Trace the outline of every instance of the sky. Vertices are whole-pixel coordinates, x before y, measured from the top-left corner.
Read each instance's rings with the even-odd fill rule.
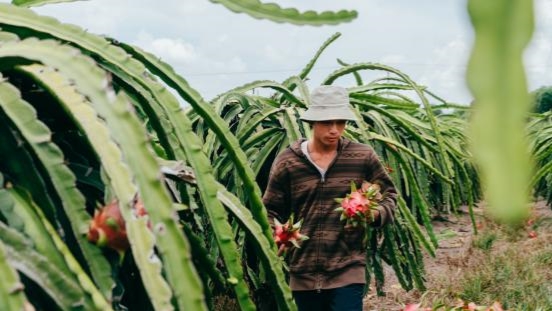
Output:
[[[258,80],[271,80],[279,82],[299,73],[312,58],[324,41],[338,31],[343,35],[323,53],[309,76],[308,87],[313,88],[340,66],[337,62],[338,58],[348,63],[373,62],[393,67],[408,75],[412,79],[448,101],[467,105],[472,99],[465,82],[465,71],[473,39],[473,31],[468,17],[466,0],[339,0],[296,1],[290,0],[272,0],[283,7],[295,7],[301,11],[310,10],[320,11],[345,9],[358,11],[358,18],[348,23],[330,26],[300,26],[255,19],[247,15],[233,13],[221,5],[205,0],[92,0],[48,5],[32,9],[40,14],[54,17],[63,22],[78,25],[95,34],[104,34],[124,42],[136,45],[158,56],[168,63],[208,100],[227,90]],[[535,0],[536,27],[533,39],[524,56],[530,90],[552,83],[552,0]],[[365,81],[387,76],[384,71],[365,73]],[[350,79],[339,79],[334,83],[347,87],[355,83]]]

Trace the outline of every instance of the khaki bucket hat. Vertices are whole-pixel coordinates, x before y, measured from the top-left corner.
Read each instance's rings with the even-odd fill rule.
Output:
[[[349,95],[347,90],[342,87],[329,85],[326,85],[315,88],[312,92],[310,98],[310,105],[306,111],[301,115],[300,119],[307,121],[345,120],[356,120],[355,116],[350,107]]]

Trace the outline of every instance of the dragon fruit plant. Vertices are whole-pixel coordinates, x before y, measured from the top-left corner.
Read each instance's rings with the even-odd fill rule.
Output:
[[[372,222],[373,220],[372,210],[377,209],[382,198],[380,191],[380,185],[364,181],[362,184],[360,189],[357,188],[354,182],[351,182],[351,192],[344,198],[338,198],[334,200],[342,205],[334,210],[341,213],[340,221],[346,220],[346,226],[356,227],[361,223],[366,223],[368,217]]]

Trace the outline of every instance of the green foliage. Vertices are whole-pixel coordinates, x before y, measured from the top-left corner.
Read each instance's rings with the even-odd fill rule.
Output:
[[[493,245],[493,244],[497,238],[497,236],[494,232],[490,231],[486,231],[475,239],[473,242],[474,247],[487,251],[491,249]]]
[[[547,112],[542,114],[533,116],[530,121],[527,127],[528,135],[531,145],[530,145],[532,154],[536,165],[536,171],[531,180],[530,185],[534,190],[533,195],[536,197],[541,196],[545,198],[549,203],[552,202],[552,144],[552,125],[551,112]]]
[[[8,262],[4,244],[0,241],[0,269],[4,280],[0,286],[0,305],[3,310],[10,311],[23,310],[25,302],[25,297],[22,285],[19,280],[17,273],[13,267]]]
[[[38,6],[55,3],[72,2],[77,1],[79,0],[12,0],[12,4],[19,6],[26,7]]]
[[[14,135],[10,145],[1,145],[10,155],[0,168],[9,183],[30,191],[29,202],[43,202],[52,224],[59,230],[70,234],[65,242],[79,260],[76,266],[94,272],[93,267],[105,260],[98,248],[85,241],[80,244],[99,253],[96,259],[84,258],[70,240],[82,240],[89,223],[91,210],[100,202],[107,203],[117,198],[126,226],[133,260],[110,264],[100,270],[111,280],[112,273],[117,284],[114,293],[129,288],[145,291],[154,309],[170,309],[195,310],[206,309],[209,279],[203,285],[197,274],[204,272],[200,262],[192,263],[189,246],[180,225],[190,226],[196,233],[202,234],[194,219],[204,214],[212,235],[217,243],[208,245],[211,255],[221,254],[224,262],[217,278],[225,280],[222,291],[233,290],[243,309],[254,309],[243,273],[238,250],[221,200],[217,199],[217,187],[208,160],[202,155],[200,142],[187,124],[185,114],[176,112],[180,109],[177,99],[145,72],[145,66],[135,59],[121,58],[123,51],[102,38],[89,34],[83,35],[81,30],[12,6],[3,5],[0,9],[2,27],[10,28],[14,34],[30,37],[21,41],[13,40],[1,48],[0,57],[14,56],[11,62],[4,62],[1,70],[10,76],[1,98],[5,100],[1,115],[6,132]],[[202,208],[202,212],[187,221],[176,222],[173,205],[159,173],[160,167],[150,148],[147,135],[160,138],[164,154],[189,162],[195,172],[199,196],[187,197],[178,193],[176,198]],[[196,93],[177,77],[184,98],[198,102],[198,111],[205,111],[204,118],[211,127],[223,126],[219,133],[229,133]],[[283,279],[274,283],[282,309],[294,309],[290,291]],[[143,203],[153,225],[149,229],[143,219],[136,219],[132,211],[137,197]],[[130,279],[116,271],[140,270],[140,278],[144,288],[128,283]],[[88,284],[97,291],[96,285],[105,289],[103,299],[112,297],[111,286],[102,287],[98,278],[95,285],[80,281],[76,289],[89,291]],[[256,235],[265,246],[261,252],[275,256],[271,238]],[[162,64],[153,64],[145,60],[150,71],[166,75]],[[281,262],[273,260],[266,265],[265,270],[281,271]],[[128,303],[124,295],[112,300],[114,309]],[[45,182],[35,184],[27,182],[28,170]],[[105,83],[109,80],[101,66],[109,69],[115,78],[113,83]],[[49,40],[35,40],[35,36],[61,40],[65,45]],[[79,210],[84,212],[79,220],[69,216]],[[58,128],[59,123],[80,134],[74,136],[66,129]],[[28,103],[20,98],[13,84],[19,87]],[[99,64],[82,54],[98,57],[102,60]],[[56,207],[71,203],[72,209],[62,210]],[[62,290],[64,286],[46,285],[53,290]],[[49,127],[55,128],[56,138],[52,137]],[[86,173],[71,169],[83,166]],[[181,184],[183,191],[189,193],[188,185]],[[155,127],[142,127],[143,120]],[[29,156],[18,159],[17,152]],[[231,137],[220,139],[224,142],[233,141]],[[26,66],[31,63],[40,63],[44,65]],[[30,163],[20,165],[22,159]],[[37,200],[44,195],[48,200]],[[261,202],[258,190],[257,202]]]
[[[1,26],[26,39],[4,44],[0,49],[7,77],[5,95],[17,85],[24,99],[8,100],[3,107],[5,133],[15,133],[10,144],[2,146],[11,157],[0,168],[10,182],[30,192],[29,202],[43,208],[51,224],[69,233],[84,247],[99,251],[82,239],[92,211],[98,202],[118,200],[131,246],[132,261],[123,261],[124,269],[138,269],[145,293],[154,309],[204,309],[213,304],[211,298],[232,291],[242,309],[254,309],[243,268],[247,257],[246,270],[263,276],[251,284],[254,292],[269,284],[280,310],[294,309],[289,288],[282,273],[282,263],[277,257],[257,183],[263,187],[273,157],[292,141],[310,135],[309,128],[297,118],[308,103],[308,88],[304,81],[319,55],[339,34],[328,40],[298,77],[291,77],[283,83],[258,81],[221,95],[210,105],[166,64],[135,47],[110,41],[12,6],[0,6]],[[440,158],[425,159],[414,146],[423,145],[431,151],[439,150],[436,132],[453,137],[448,157],[462,156],[463,136],[440,127],[423,90],[396,69],[376,64],[372,68],[397,75],[392,85],[377,80],[351,89],[360,120],[345,133],[350,138],[374,145],[382,153],[382,159],[398,172],[392,176],[412,205],[402,204],[394,228],[383,232],[373,232],[373,238],[382,235],[386,238],[385,246],[375,245],[370,268],[379,284],[383,283],[382,261],[392,264],[401,277],[403,286],[423,288],[422,265],[418,249],[422,244],[431,254],[436,244],[429,222],[432,205],[431,185],[452,183],[449,173],[439,162]],[[119,263],[112,262],[108,268],[96,269],[104,259],[99,254],[94,261],[68,241],[67,245],[85,271],[90,269],[95,282],[107,300],[113,293],[109,291],[110,271],[119,291],[129,286],[124,275],[117,275]],[[160,163],[153,154],[152,147],[167,160],[180,160],[190,165],[194,173],[193,184],[177,181],[178,189],[169,187],[159,174]],[[143,203],[153,225],[150,230],[145,221],[134,216],[133,211],[137,197]],[[454,209],[470,195],[476,197],[477,188],[469,188],[455,201],[446,198],[444,206]],[[180,97],[190,104],[190,109],[183,111],[174,97],[156,79],[176,89]],[[328,81],[350,73],[358,76],[362,66],[352,65],[330,75]],[[415,90],[427,107],[419,110],[417,101],[400,94],[395,89]],[[251,96],[247,91],[256,87],[265,87],[276,91],[270,98]],[[177,222],[168,189],[173,199],[193,207],[181,211]],[[189,255],[210,257],[221,267],[203,266]],[[417,221],[425,222],[433,246],[426,238]],[[441,187],[440,197],[451,198],[451,188]],[[124,296],[113,300],[114,309],[125,303]],[[40,183],[33,183],[24,178],[32,173]],[[250,241],[258,255],[247,247],[245,241]],[[68,205],[76,207],[65,210],[55,207]],[[114,78],[106,85],[108,71]],[[420,181],[416,176],[435,176]],[[203,237],[205,244],[198,243],[197,236]],[[457,158],[454,163],[464,163],[465,159]],[[66,129],[56,127],[65,123]]]
[[[533,102],[533,107],[532,111],[538,113],[542,113],[549,112],[552,108],[552,87],[548,86],[543,86],[532,92],[531,93],[532,98]]]
[[[0,225],[4,233],[0,243],[0,270],[9,278],[0,287],[0,296],[17,309],[26,299],[18,284],[38,284],[49,298],[42,298],[25,291],[37,308],[67,309],[76,299],[88,309],[124,308],[167,310],[207,310],[227,299],[237,302],[242,310],[252,310],[271,300],[282,310],[295,310],[282,262],[278,257],[261,197],[273,158],[294,140],[310,136],[310,128],[297,118],[309,105],[308,75],[325,48],[339,37],[338,33],[328,39],[301,72],[281,82],[256,81],[221,94],[209,104],[168,65],[139,48],[95,35],[16,6],[0,4],[0,71],[5,78],[0,85],[0,134],[6,142],[1,144]],[[439,243],[430,223],[433,214],[456,212],[461,204],[472,206],[480,197],[478,173],[474,167],[470,149],[478,156],[486,185],[494,183],[489,190],[489,201],[499,207],[510,201],[517,207],[523,202],[530,171],[522,138],[526,107],[513,102],[527,102],[519,55],[531,32],[530,2],[509,7],[503,2],[493,7],[469,2],[477,36],[470,72],[470,84],[476,96],[476,116],[469,108],[453,106],[393,67],[371,63],[348,64],[340,60],[341,68],[326,77],[325,85],[352,74],[356,84],[348,88],[357,118],[347,129],[345,137],[373,146],[401,193],[395,223],[383,229],[371,229],[367,272],[381,294],[384,262],[392,266],[403,288],[424,288],[422,248],[432,255]],[[84,237],[96,206],[117,200],[125,224],[130,247],[123,260],[111,251],[89,244]],[[214,1],[236,11],[281,22],[304,24],[339,23],[356,17],[356,12],[302,12],[256,1]],[[552,199],[550,149],[550,126],[550,115],[544,114],[531,119],[528,127],[539,168],[532,184],[537,190]],[[520,30],[513,46],[501,34],[505,25],[485,31],[487,18],[503,22],[508,15]],[[468,149],[466,117],[473,117],[474,148]],[[253,88],[272,89],[271,97],[251,95]],[[504,116],[493,121],[489,137],[481,127],[494,115]],[[383,78],[367,81],[362,74],[367,71],[381,72]],[[497,153],[496,147],[508,156],[496,164],[487,161]],[[149,215],[145,218],[135,215],[139,201]],[[499,54],[481,46],[481,40],[491,42]],[[500,109],[494,96],[506,90]],[[33,5],[53,1],[27,1],[18,4]],[[14,268],[27,277],[17,281]],[[140,297],[144,303],[133,303],[130,297]],[[492,139],[507,134],[493,146]],[[180,163],[178,171],[166,165]],[[180,105],[180,100],[189,104],[185,110]],[[516,160],[514,169],[504,169]],[[166,86],[177,90],[174,96]]]
[[[328,11],[319,13],[312,11],[308,11],[301,13],[297,10],[293,8],[281,8],[277,3],[264,3],[258,0],[249,0],[245,1],[241,0],[210,0],[210,2],[222,4],[227,8],[237,13],[245,13],[255,18],[264,19],[269,19],[273,21],[283,23],[283,22],[301,25],[313,25],[318,26],[328,24],[336,24],[350,21],[357,17],[357,12],[342,10],[338,12],[332,12]]]
[[[384,245],[374,245],[368,271],[375,275],[379,289],[382,282],[381,265],[383,260],[393,266],[404,288],[424,288],[423,273],[423,264],[416,252],[421,246],[432,255],[437,244],[430,221],[432,213],[455,211],[461,203],[472,204],[478,197],[478,186],[476,174],[470,162],[463,130],[466,126],[465,120],[452,114],[435,114],[433,106],[429,102],[437,97],[417,85],[404,74],[391,67],[378,64],[354,64],[332,73],[326,80],[327,84],[344,75],[352,74],[359,77],[358,81],[362,81],[361,70],[378,70],[392,78],[379,79],[349,88],[350,96],[359,120],[348,127],[345,135],[351,139],[372,145],[378,152],[383,163],[392,171],[391,175],[403,196],[393,230],[373,230],[372,237],[384,236]],[[297,117],[308,105],[308,88],[300,77],[292,76],[281,84],[270,81],[257,81],[222,94],[213,100],[213,104],[239,141],[246,154],[256,155],[250,159],[259,184],[264,189],[272,160],[278,152],[300,137],[309,137],[310,131],[307,124],[297,121]],[[240,184],[235,182],[231,159],[202,119],[197,117],[195,110],[189,109],[190,119],[195,120],[195,129],[204,140],[204,150],[215,165],[218,179],[243,200],[247,200],[247,192],[242,192]],[[276,92],[268,98],[243,93],[254,88],[270,88]],[[443,156],[438,156],[440,150],[435,132],[443,136]],[[445,159],[455,173],[453,180],[442,160]],[[406,92],[418,89],[418,98],[411,98]],[[324,48],[337,37],[333,36],[320,49]],[[418,102],[427,102],[427,110]],[[426,235],[418,223],[424,223]],[[292,94],[292,89],[297,89],[298,93]]]

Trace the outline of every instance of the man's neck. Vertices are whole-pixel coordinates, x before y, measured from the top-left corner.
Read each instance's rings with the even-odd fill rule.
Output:
[[[334,145],[334,146],[317,143],[317,141],[311,138],[308,142],[308,149],[310,153],[327,154],[332,154],[336,152],[337,150],[337,145]]]

